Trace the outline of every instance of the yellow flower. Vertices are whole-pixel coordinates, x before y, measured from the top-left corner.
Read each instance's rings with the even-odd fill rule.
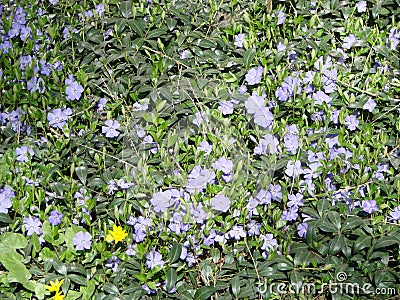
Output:
[[[53,299],[56,300],[64,300],[65,296],[66,295],[63,295],[61,291],[57,291],[56,294],[55,294]]]
[[[125,230],[123,230],[121,226],[118,226],[114,225],[113,228],[113,230],[110,230],[109,234],[111,235],[115,242],[116,243],[120,242],[118,241],[123,241],[128,234],[127,233]],[[107,237],[106,238],[107,240]]]
[[[54,292],[58,293],[60,288],[64,281],[64,279],[63,279],[59,282],[57,278],[55,282],[51,281],[50,282],[50,286],[45,285],[47,286],[44,287],[49,291],[52,292]]]
[[[114,239],[112,235],[110,234],[108,234],[105,238],[106,242],[111,243],[113,240],[114,242]]]

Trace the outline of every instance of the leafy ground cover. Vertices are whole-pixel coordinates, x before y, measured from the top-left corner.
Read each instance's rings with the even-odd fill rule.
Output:
[[[395,297],[399,290],[400,151],[399,146],[400,114],[399,79],[399,0],[370,1],[199,1],[25,1],[3,1],[0,7],[0,140],[0,299],[379,299]]]

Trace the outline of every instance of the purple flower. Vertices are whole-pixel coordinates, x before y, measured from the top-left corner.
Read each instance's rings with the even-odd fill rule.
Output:
[[[245,85],[241,85],[238,90],[239,95],[240,94],[243,94],[247,92],[247,87]]]
[[[163,267],[164,266],[164,262],[162,259],[162,255],[158,252],[153,249],[147,254],[146,259],[146,264],[149,269],[152,269],[157,266]]]
[[[299,146],[298,136],[294,134],[288,134],[284,136],[284,145],[287,150],[288,151],[293,154],[296,154],[297,150],[297,149]]]
[[[216,233],[215,229],[211,229],[210,232],[210,233],[207,238],[206,236],[205,239],[204,237],[203,244],[206,246],[210,246],[214,243],[216,235]]]
[[[233,237],[236,240],[240,240],[241,238],[245,238],[246,236],[246,231],[244,230],[242,225],[234,225],[231,230],[227,233],[227,236],[232,239]]]
[[[27,88],[30,92],[31,94],[35,92],[35,91],[39,91],[39,93],[44,93],[45,89],[45,84],[42,78],[34,76],[29,80],[27,82]]]
[[[222,100],[219,107],[221,110],[223,115],[229,115],[233,113],[234,109],[234,105],[233,101],[228,101]]]
[[[92,238],[91,234],[87,232],[79,231],[75,236],[73,239],[73,245],[74,245],[76,250],[81,250],[85,249],[89,250],[91,248]]]
[[[107,99],[103,98],[101,98],[98,100],[97,111],[99,114],[103,114],[104,113],[104,109],[108,108],[107,107],[106,102],[107,104]]]
[[[325,101],[325,103],[330,104],[332,98],[323,92],[321,91],[316,91],[318,92],[314,93],[313,98],[315,100],[315,104],[320,105],[322,105]]]
[[[255,93],[257,92],[253,92],[251,96],[249,96],[245,103],[245,106],[249,114],[254,114],[258,111],[265,107],[264,103],[265,97],[266,99],[266,94],[259,96]]]
[[[14,12],[14,14],[13,21],[20,24],[25,24],[26,22],[26,13],[22,7],[17,7]]]
[[[29,159],[29,157],[33,157],[34,153],[32,148],[27,146],[22,146],[18,148],[16,148],[15,153],[17,156],[16,160],[20,162],[27,162]],[[28,154],[29,152],[29,156],[28,158]]]
[[[361,2],[357,2],[356,5],[357,10],[359,13],[364,12],[365,12],[367,8],[367,4],[366,1],[359,1]]]
[[[245,40],[246,34],[239,34],[235,36],[235,40],[234,45],[238,47],[239,48],[243,48],[244,38]]]
[[[127,249],[125,253],[129,256],[132,256],[136,254],[136,249],[137,245],[135,245],[131,244],[127,246]]]
[[[67,86],[66,91],[67,96],[66,99],[69,100],[78,100],[81,96],[84,90],[82,86],[75,81],[73,81]]]
[[[264,70],[265,69],[261,66],[258,66],[260,67],[250,69],[246,75],[245,78],[249,85],[254,85],[260,83],[261,81]]]
[[[289,210],[285,210],[282,215],[281,218],[283,220],[289,221],[293,221],[296,220],[298,216],[298,212],[297,207],[295,208],[290,208]]]
[[[255,112],[254,119],[255,124],[256,124],[264,128],[269,128],[272,126],[274,118],[272,113],[271,113],[267,107],[264,106]]]
[[[350,49],[357,41],[357,39],[355,35],[354,34],[350,34],[348,37],[344,38],[342,46],[345,49]]]
[[[257,223],[255,220],[251,220],[249,224],[246,225],[248,233],[249,236],[260,235],[260,232],[261,224]]]
[[[293,194],[288,195],[288,200],[287,205],[290,209],[297,210],[299,206],[304,206],[304,204],[302,200],[303,199],[303,195],[300,193],[295,194],[297,195],[291,195]]]
[[[290,161],[288,161],[286,171],[285,169],[285,174],[290,177],[296,178],[297,177],[304,172],[301,166],[301,162],[298,160],[294,161],[296,162]]]
[[[49,222],[49,223],[55,226],[60,224],[62,220],[63,216],[64,215],[56,210],[54,210],[50,213]]]
[[[11,208],[12,204],[11,199],[15,197],[15,194],[11,187],[7,186],[6,186],[2,189],[0,189],[0,213],[8,214],[8,209]]]
[[[42,234],[42,227],[41,229],[42,224],[39,218],[38,218],[30,216],[27,218],[23,217],[23,224],[25,227],[27,236],[32,236],[35,232],[38,236]]]
[[[277,51],[280,52],[286,50],[286,45],[280,42],[277,44]]]
[[[301,81],[295,76],[287,76],[281,86],[277,88],[276,92],[275,90],[275,95],[278,99],[278,100],[282,102],[286,101],[290,98],[294,97],[295,92],[297,93],[295,94],[300,94],[302,90],[301,83]]]
[[[20,56],[20,67],[18,67],[22,70],[26,70],[25,69],[27,65],[31,65],[32,63],[32,57],[29,55],[25,55],[27,56]]]
[[[204,121],[205,122],[207,123],[209,120],[206,112],[204,111],[198,111],[194,116],[194,118],[192,122],[199,127],[200,127],[201,123],[202,125]]]
[[[206,169],[202,170],[200,166],[196,165],[193,169],[189,175],[186,188],[187,192],[192,193],[194,193],[196,189],[198,192],[202,192],[206,187],[208,183],[213,183],[215,179],[215,174],[213,171]]]
[[[101,15],[105,12],[105,8],[104,4],[98,4],[95,8],[95,10],[98,15],[99,16],[103,16]]]
[[[396,221],[400,220],[400,206],[397,206],[397,207],[393,209],[394,210],[390,212],[391,219]],[[1,198],[1,193],[0,196]],[[0,202],[1,204],[1,200]]]
[[[216,210],[221,212],[225,213],[229,210],[230,206],[230,199],[224,195],[223,194],[219,194],[217,195],[211,199],[211,207]]]
[[[306,222],[302,222],[304,223],[299,224],[297,228],[298,232],[298,235],[301,237],[305,238],[308,228],[308,224]]]
[[[373,112],[373,111],[377,104],[376,103],[372,98],[369,98],[367,102],[364,104],[363,108],[364,110],[368,110],[369,112]]]
[[[369,214],[373,213],[377,211],[378,211],[378,207],[376,201],[374,200],[364,200],[366,201],[362,201],[362,205],[363,211]]]
[[[205,157],[211,153],[212,149],[212,145],[209,144],[208,141],[204,141],[200,143],[200,145],[199,150],[205,152],[204,157],[205,155]]]
[[[359,124],[359,122],[356,117],[355,115],[350,115],[346,117],[344,121],[344,124],[347,128],[348,129],[352,131],[356,130]]]
[[[271,194],[272,200],[277,201],[278,199],[282,199],[282,197],[281,186],[278,184],[275,185],[271,184],[270,183],[269,190]]]
[[[389,37],[390,38],[388,38],[391,43],[391,50],[396,50],[397,47],[400,42],[400,30],[395,28],[393,28],[390,30]]]
[[[142,289],[146,291],[148,295],[149,294],[153,294],[157,293],[157,290],[150,288],[147,284],[143,284],[142,287]],[[157,287],[161,285],[161,283],[155,283],[156,288]]]
[[[273,154],[278,152],[279,141],[278,140],[274,135],[270,134],[267,134],[263,136],[263,137],[255,148],[254,151],[255,154],[260,155],[265,154],[269,154],[267,153]]]
[[[266,251],[270,250],[274,250],[274,247],[278,245],[277,242],[278,241],[274,238],[273,234],[268,234],[260,236],[260,241],[262,241],[264,242],[262,246],[261,247],[262,250],[266,250]]]
[[[271,192],[268,191],[263,189],[259,191],[256,196],[256,200],[257,200],[259,205],[267,205],[271,203],[271,199],[272,197]]]
[[[222,171],[225,174],[229,174],[233,169],[233,165],[232,161],[225,158],[226,157],[222,157],[220,158],[212,164],[212,166],[214,169]]]
[[[150,201],[153,206],[155,212],[158,213],[164,213],[170,206],[170,198],[167,193],[163,192],[156,192],[158,193],[154,194]]]
[[[112,257],[107,259],[105,262],[105,267],[112,269],[113,272],[116,272],[119,264],[120,262],[120,261],[117,256],[112,256]]]
[[[120,133],[118,130],[120,127],[120,125],[118,121],[114,120],[106,120],[105,122],[105,126],[102,126],[102,133],[106,135],[106,137],[111,138],[118,137]]]
[[[72,110],[69,108],[64,108],[60,109],[55,109],[51,112],[48,113],[47,118],[51,127],[55,127],[61,129],[62,129],[65,124],[67,124],[67,121],[69,117],[72,113]]]
[[[278,11],[278,16],[277,14],[278,20],[277,25],[280,25],[285,23],[285,15],[282,11]]]

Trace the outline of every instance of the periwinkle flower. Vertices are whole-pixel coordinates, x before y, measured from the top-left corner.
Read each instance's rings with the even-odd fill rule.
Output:
[[[50,224],[55,226],[60,224],[62,220],[63,216],[63,214],[56,210],[52,210],[49,217],[49,222]]]
[[[369,98],[367,102],[364,104],[363,109],[368,111],[372,113],[375,108],[377,104],[376,103],[372,98]]]
[[[146,264],[147,266],[150,270],[157,266],[162,267],[164,266],[164,262],[162,259],[162,255],[158,252],[153,249],[147,254],[146,259]]]
[[[87,232],[79,231],[75,236],[73,239],[73,245],[74,245],[76,250],[82,250],[86,249],[88,250],[91,248],[92,238],[91,234]]]
[[[390,212],[391,219],[395,221],[396,221],[400,220],[400,206],[397,206],[397,207],[393,209],[394,210]]]
[[[65,107],[61,109],[58,109],[60,108],[55,109],[51,112],[48,113],[47,118],[51,127],[55,127],[60,129],[64,128],[62,127],[67,124],[68,117],[72,114],[72,110],[69,108],[65,108]]]
[[[15,153],[17,156],[16,160],[20,162],[26,162],[30,159],[28,158],[31,157],[33,157],[34,153],[33,149],[30,147],[26,146],[22,146],[18,148],[16,148]],[[29,157],[28,156],[29,153]]]
[[[246,225],[247,231],[249,236],[260,235],[260,232],[261,224],[257,223],[255,220],[251,220],[249,224]]]
[[[8,209],[11,208],[12,204],[11,199],[15,197],[15,194],[11,187],[7,186],[4,186],[4,188],[0,189],[0,213],[8,214]]]
[[[206,187],[208,183],[213,183],[215,179],[215,174],[213,171],[206,169],[202,170],[200,166],[195,166],[190,174],[189,173],[186,190],[190,193],[193,193],[196,189],[198,192],[202,192]]]
[[[348,50],[349,49],[357,42],[357,39],[355,35],[354,34],[350,34],[350,35],[345,38],[344,38],[342,46],[343,48]]]
[[[211,199],[211,207],[216,210],[221,212],[225,213],[229,210],[231,202],[229,198],[222,194],[219,194],[217,195]]]
[[[347,128],[348,129],[352,131],[356,130],[359,124],[359,122],[356,116],[354,115],[349,115],[345,118],[344,123],[344,124]]]
[[[29,80],[27,82],[27,88],[30,92],[31,94],[35,92],[35,91],[39,91],[40,94],[44,93],[45,89],[45,84],[42,78],[34,76]]]
[[[234,225],[231,230],[227,233],[227,236],[232,239],[239,240],[242,238],[245,238],[246,236],[247,235],[245,230],[244,230],[242,225]]]
[[[362,201],[362,205],[363,211],[369,214],[373,213],[378,211],[378,207],[376,201],[374,200],[364,200],[366,201]]]
[[[261,82],[262,77],[264,70],[265,69],[261,66],[258,66],[260,67],[250,69],[246,75],[245,78],[249,85],[255,85]]]
[[[120,127],[120,125],[118,121],[114,120],[106,120],[104,124],[106,125],[104,126],[102,126],[102,133],[105,134],[106,137],[111,138],[118,137],[120,133],[118,130]]]
[[[306,236],[306,235],[308,228],[308,224],[305,222],[302,223],[297,226],[298,234],[301,237],[305,238]]]
[[[67,86],[66,91],[66,95],[67,95],[66,99],[69,100],[78,100],[81,96],[84,90],[82,86],[83,85],[81,85],[75,81],[73,81]]]
[[[118,257],[114,255],[110,258],[108,258],[105,262],[105,267],[109,268],[114,272],[116,272],[118,267],[120,263],[120,261]]]
[[[367,4],[366,1],[360,1],[356,3],[356,7],[358,12],[361,13],[361,12],[365,12],[367,8]]]
[[[39,218],[38,218],[30,216],[28,218],[24,217],[23,220],[23,225],[24,225],[26,230],[26,234],[29,236],[33,235],[35,232],[38,236],[41,235],[43,233],[41,228],[42,224]]]
[[[263,241],[263,245],[261,247],[262,250],[267,250],[265,251],[273,250],[278,244],[277,245],[277,241],[274,237],[273,234],[268,234],[264,235],[261,235],[260,237],[260,241]]]
[[[301,162],[298,160],[295,161],[288,161],[286,171],[285,169],[285,174],[289,176],[290,177],[296,178],[297,177],[304,172],[301,166]]]
[[[245,37],[246,37],[246,34],[239,34],[235,36],[235,40],[234,45],[238,47],[239,48],[243,48],[244,45],[243,45]]]
[[[285,23],[285,13],[281,12],[283,11],[278,11],[278,16],[277,14],[278,20],[277,25],[281,25]]]

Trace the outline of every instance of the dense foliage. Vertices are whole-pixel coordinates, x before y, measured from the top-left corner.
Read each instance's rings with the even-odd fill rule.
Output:
[[[400,158],[399,141],[400,119],[399,74],[400,0],[341,1],[337,0],[259,1],[140,1],[93,0],[3,1],[0,7],[0,262],[0,299],[227,299],[382,299],[392,297],[399,291],[400,198]]]

